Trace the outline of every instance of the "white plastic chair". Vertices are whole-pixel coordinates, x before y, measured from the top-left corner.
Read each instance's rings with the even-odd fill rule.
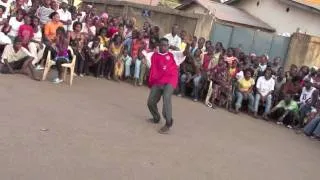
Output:
[[[67,71],[69,68],[70,70],[70,74],[69,85],[71,86],[73,81],[75,65],[76,61],[76,57],[74,53],[72,48],[69,45],[68,49],[71,53],[72,59],[70,63],[66,63],[62,64],[62,66],[64,69],[63,80],[66,81]],[[44,70],[42,78],[42,80],[46,80],[47,74],[49,73],[51,66],[57,65],[56,64],[56,62],[51,59],[51,51],[48,51],[47,59]]]

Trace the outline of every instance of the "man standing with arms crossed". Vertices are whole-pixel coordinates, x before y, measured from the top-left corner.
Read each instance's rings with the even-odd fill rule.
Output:
[[[187,43],[187,46],[185,52],[177,51],[169,51],[169,41],[165,38],[161,38],[159,46],[159,52],[155,52],[151,57],[151,63],[149,79],[149,85],[151,89],[149,96],[147,105],[153,117],[151,120],[154,123],[160,123],[160,115],[158,111],[157,104],[160,100],[161,96],[163,96],[163,107],[162,114],[166,121],[165,126],[160,129],[159,133],[163,134],[167,134],[169,130],[173,123],[172,114],[172,107],[171,98],[174,91],[178,83],[179,65],[184,61],[190,47],[190,39]]]

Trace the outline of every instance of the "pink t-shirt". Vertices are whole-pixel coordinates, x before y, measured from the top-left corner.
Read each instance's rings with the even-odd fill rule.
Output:
[[[174,58],[173,54],[169,52],[164,54],[156,52],[152,55],[151,60],[151,65],[149,77],[149,86],[151,87],[155,85],[164,85],[168,84],[172,85],[173,88],[176,88],[178,81],[178,67]]]

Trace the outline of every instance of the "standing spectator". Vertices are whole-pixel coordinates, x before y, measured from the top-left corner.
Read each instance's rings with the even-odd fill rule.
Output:
[[[169,48],[173,50],[180,50],[179,48],[181,44],[182,41],[178,34],[179,32],[179,27],[176,23],[175,25],[173,25],[171,33],[165,35],[164,38],[168,39],[169,43]]]
[[[8,35],[12,41],[18,34],[18,31],[20,27],[23,23],[23,19],[26,14],[24,10],[20,9],[17,12],[16,17],[11,17],[9,21],[10,30],[8,34]]]
[[[49,22],[51,18],[50,19],[50,15],[55,11],[51,8],[51,0],[43,0],[43,5],[38,8],[37,15],[39,18],[42,26],[43,26]]]
[[[230,66],[238,61],[236,57],[234,56],[234,52],[232,48],[228,48],[227,51],[227,53],[224,58],[225,62],[227,62],[229,66]]]
[[[247,99],[249,101],[248,108],[249,106],[249,111],[254,112],[253,106],[254,104],[253,87],[255,83],[254,79],[252,78],[252,74],[250,69],[246,69],[244,73],[245,74],[244,78],[238,80],[238,85],[236,93],[237,101],[236,99],[235,110],[237,114],[242,106],[242,103],[243,99]]]
[[[265,110],[264,111],[263,118],[266,119],[269,112],[271,108],[272,104],[272,94],[274,90],[275,82],[273,78],[272,77],[272,69],[266,69],[264,74],[265,75],[258,78],[256,86],[257,90],[255,98],[254,111],[254,116],[257,117],[259,104],[260,104],[260,100],[265,106]]]
[[[51,0],[51,5],[50,3],[51,9],[52,9],[56,12],[57,12],[59,8],[59,4],[58,4],[57,0]]]
[[[277,74],[281,66],[280,61],[281,63],[281,58],[280,57],[276,57],[276,59],[275,57],[271,65],[271,68],[273,72],[273,74]]]
[[[76,74],[83,78],[85,70],[84,68],[85,64],[85,60],[83,52],[83,49],[85,41],[85,37],[83,33],[81,32],[82,28],[82,23],[78,22],[75,22],[73,25],[73,31],[71,32],[69,32],[69,40],[70,44],[73,49],[74,53],[76,57],[76,66],[75,68]]]
[[[64,1],[60,4],[60,9],[57,10],[58,13],[60,17],[60,21],[64,24],[64,27],[66,31],[70,31],[72,27],[71,28],[72,20],[71,14],[68,10],[68,5],[66,0],[62,0]]]
[[[29,15],[29,16],[33,17],[31,16],[36,16],[38,8],[40,7],[40,0],[33,0],[32,3],[31,7],[29,8],[27,12]]]
[[[113,39],[113,40],[110,45],[109,51],[110,55],[110,60],[108,61],[113,61],[115,62],[114,69],[114,78],[115,80],[119,80],[121,78],[123,71],[124,68],[122,67],[124,66],[122,60],[120,59],[122,51],[123,51],[123,47],[122,40],[120,35],[116,35]]]

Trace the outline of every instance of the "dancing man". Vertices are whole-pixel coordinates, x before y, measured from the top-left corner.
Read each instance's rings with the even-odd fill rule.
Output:
[[[173,123],[172,114],[172,107],[171,98],[174,91],[178,83],[178,77],[179,65],[184,61],[190,47],[190,42],[187,42],[187,46],[184,52],[178,51],[169,51],[169,43],[167,38],[161,38],[159,46],[159,52],[154,52],[151,58],[151,64],[149,78],[149,85],[151,89],[148,100],[148,107],[153,117],[154,118],[150,119],[153,123],[160,123],[160,115],[158,111],[157,104],[160,100],[161,96],[163,96],[163,107],[162,114],[166,121],[165,126],[160,129],[159,133],[163,134],[167,134],[169,130]]]

